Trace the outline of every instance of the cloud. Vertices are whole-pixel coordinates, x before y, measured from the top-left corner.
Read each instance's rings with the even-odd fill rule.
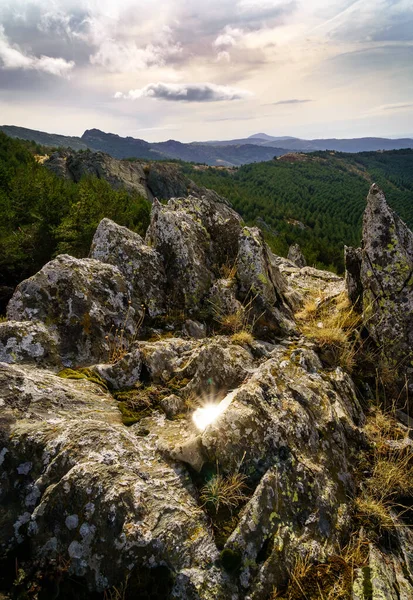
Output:
[[[391,104],[382,106],[381,108],[384,110],[400,110],[409,108],[413,108],[413,103],[409,103],[405,104],[401,103],[394,103],[396,104]]]
[[[115,93],[115,98],[134,100],[147,97],[163,100],[182,102],[207,102],[230,101],[246,99],[252,96],[251,92],[227,86],[205,83],[178,84],[170,83],[151,83],[140,89],[131,90],[126,94],[119,92]]]
[[[237,28],[233,28],[227,25],[223,32],[215,40],[213,45],[217,48],[221,49],[222,48],[228,48],[236,45],[237,41],[238,40],[243,37],[244,33],[242,29]]]
[[[75,64],[73,61],[67,61],[62,58],[55,58],[43,55],[39,57],[24,53],[17,45],[12,46],[9,41],[4,32],[4,27],[0,24],[0,58],[3,68],[10,69],[36,70],[62,77],[68,77]]]
[[[302,104],[311,102],[314,100],[308,99],[287,99],[289,100],[284,100],[272,103],[272,105],[287,105]]]

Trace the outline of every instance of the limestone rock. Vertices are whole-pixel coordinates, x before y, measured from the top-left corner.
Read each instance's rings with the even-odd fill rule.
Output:
[[[295,244],[290,246],[287,258],[292,262],[298,267],[301,268],[307,266],[307,263],[299,245]]]
[[[37,274],[19,284],[7,308],[8,318],[17,321],[40,321],[59,337],[59,352],[66,366],[85,364],[107,359],[111,345],[116,344],[122,329],[124,330],[124,339],[132,338],[136,334],[135,311],[130,305],[130,288],[119,270],[115,267],[90,259],[78,259],[62,254],[44,266]]]
[[[199,308],[211,284],[212,274],[210,270],[210,237],[205,227],[172,201],[165,206],[154,200],[151,216],[151,222],[146,235],[146,242],[162,255],[165,266],[168,290],[168,301],[172,307],[190,311]]]
[[[41,366],[46,365],[52,366],[61,364],[58,352],[58,341],[56,336],[40,322],[22,321],[24,322],[12,321],[0,322],[0,361],[11,364],[16,363],[33,363]]]
[[[118,268],[132,288],[133,305],[139,308],[141,304],[146,308],[149,316],[154,317],[162,314],[165,310],[166,277],[162,260],[159,254],[152,248],[146,245],[141,237],[124,227],[118,225],[109,219],[104,219],[100,222],[93,239],[89,257],[112,265]]]

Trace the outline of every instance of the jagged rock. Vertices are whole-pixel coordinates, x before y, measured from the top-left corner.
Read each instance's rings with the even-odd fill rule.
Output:
[[[151,216],[151,222],[146,235],[146,243],[160,253],[164,261],[167,279],[168,291],[168,301],[172,307],[178,307],[182,310],[192,311],[199,308],[204,297],[207,293],[211,284],[212,275],[210,269],[210,237],[205,227],[183,210],[175,200],[170,202],[165,206],[154,200]]]
[[[119,270],[115,267],[90,259],[78,259],[62,254],[44,266],[37,274],[19,284],[7,308],[8,319],[19,321],[40,321],[59,337],[59,351],[64,365],[88,364],[108,358],[111,346],[116,345],[123,329],[123,341],[134,337],[136,332],[135,311],[130,305],[130,288]]]
[[[20,322],[14,321],[8,321],[0,323],[0,362],[11,363],[34,363],[40,365],[59,365],[61,361],[58,352],[58,342],[57,338],[43,323],[27,321]]]
[[[146,177],[146,184],[151,194],[152,198],[165,199],[169,199],[175,197],[187,196],[189,182],[177,165],[154,162],[143,166]]]
[[[210,532],[207,520],[194,499],[194,490],[182,465],[164,461],[152,440],[135,435],[133,429],[122,426],[115,401],[98,386],[87,381],[62,379],[49,372],[0,364],[0,401],[2,405],[0,439],[2,471],[1,504],[7,509],[0,511],[0,554],[11,552],[24,542],[32,560],[25,568],[32,585],[38,571],[45,584],[59,575],[59,560],[65,560],[65,569],[60,584],[61,593],[68,589],[68,597],[73,597],[73,578],[80,583],[78,598],[88,598],[92,592],[101,592],[113,585],[120,586],[129,572],[131,581],[152,576],[152,591],[159,589],[181,600],[206,600],[236,598],[236,590],[226,574],[216,567],[218,553]],[[162,588],[157,571],[167,579],[171,583]],[[173,578],[172,573],[178,577],[175,592]]]
[[[297,266],[297,267],[301,268],[307,266],[307,263],[299,245],[295,244],[290,246],[287,258]]]
[[[188,197],[173,199],[169,202],[169,206],[175,210],[183,210],[190,215],[205,228],[209,235],[211,240],[211,251],[214,263],[218,266],[223,264],[232,265],[236,258],[238,251],[239,236],[241,228],[241,218],[230,206],[227,201],[212,190],[199,190],[199,196],[188,195]]]
[[[244,227],[239,237],[239,250],[237,264],[237,276],[240,294],[250,303],[256,315],[264,324],[261,328],[261,333],[265,334],[265,329],[278,335],[284,335],[288,332],[292,332],[294,328],[291,311],[287,305],[283,295],[286,290],[286,283],[276,264],[275,258],[269,250],[259,229],[255,228]]]
[[[196,321],[191,320],[187,320],[183,327],[183,333],[188,337],[196,339],[202,339],[206,337],[206,329],[204,325]]]
[[[162,260],[158,252],[145,244],[141,236],[124,227],[118,225],[109,219],[104,219],[100,222],[93,239],[90,254],[90,258],[116,266],[132,287],[132,303],[138,307],[142,305],[147,309],[149,316],[154,317],[164,313],[165,307],[166,276]]]
[[[349,298],[353,305],[358,309],[362,308],[363,304],[363,288],[361,279],[362,251],[363,250],[345,246],[344,250],[345,254],[345,261],[346,273],[345,277],[347,290]]]
[[[306,363],[302,367],[294,358],[289,360],[280,346],[267,361],[242,385],[233,393],[228,408],[202,433],[202,444],[205,454],[218,462],[222,473],[232,473],[240,468],[256,482],[263,476],[251,500],[243,512],[239,524],[228,540],[226,547],[241,553],[242,563],[240,581],[245,590],[254,589],[251,597],[257,600],[267,598],[268,589],[285,584],[286,568],[299,550],[304,554],[306,546],[319,560],[345,533],[348,526],[347,499],[353,489],[349,461],[349,440],[359,440],[358,426],[364,422],[364,416],[357,399],[355,388],[349,376],[338,369],[330,374],[322,373],[319,360],[308,351]],[[260,554],[266,541],[269,549],[266,561],[260,563]]]
[[[141,355],[139,349],[134,349],[118,360],[113,364],[100,364],[91,366],[91,370],[95,372],[112,388],[116,390],[124,388],[130,388],[139,382],[142,368],[142,364]]]
[[[363,222],[363,249],[361,255],[361,281],[363,292],[363,313],[364,323],[372,338],[381,350],[383,363],[393,372],[406,375],[410,388],[413,389],[413,322],[411,317],[413,309],[413,234],[388,205],[381,189],[374,183],[369,192]]]

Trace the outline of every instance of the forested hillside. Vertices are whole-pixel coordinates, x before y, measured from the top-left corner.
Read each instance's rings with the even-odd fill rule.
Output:
[[[78,184],[59,178],[41,165],[35,155],[43,149],[35,144],[12,139],[0,131],[0,315],[3,301],[7,298],[11,289],[21,280],[33,274],[57,253],[69,253],[74,256],[87,256],[94,231],[103,217],[108,217],[143,234],[149,221],[150,205],[146,199],[130,192],[113,190],[107,182],[99,179],[85,178]]]
[[[213,189],[228,198],[247,223],[257,223],[264,231],[273,250],[282,255],[286,255],[289,245],[296,242],[300,244],[309,264],[343,272],[343,245],[358,245],[360,241],[362,213],[365,207],[365,198],[370,185],[374,180],[385,190],[389,203],[407,223],[409,227],[413,227],[413,149],[384,152],[370,152],[355,154],[320,152],[308,155],[291,155],[269,162],[246,165],[236,170],[229,170],[191,166],[185,166],[185,173],[199,184]]]

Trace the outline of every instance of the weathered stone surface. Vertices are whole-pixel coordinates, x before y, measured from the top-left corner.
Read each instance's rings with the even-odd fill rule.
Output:
[[[103,219],[97,229],[93,239],[90,254],[90,258],[113,265],[118,268],[132,288],[132,303],[140,310],[142,304],[152,318],[165,312],[166,296],[166,276],[162,260],[158,252],[145,244],[141,236],[124,227],[118,225],[109,219]]]
[[[287,258],[292,262],[298,267],[301,268],[307,266],[307,263],[299,245],[298,244],[294,244],[290,246]]]
[[[363,288],[361,279],[362,251],[363,250],[345,246],[344,253],[346,272],[345,278],[346,286],[349,298],[353,305],[358,309],[362,308],[363,304]]]
[[[199,308],[204,297],[208,291],[211,284],[212,276],[210,269],[210,237],[205,227],[177,205],[175,201],[171,201],[165,206],[154,200],[151,216],[151,222],[146,235],[146,242],[162,255],[167,278],[168,292],[168,302],[171,306],[190,311]]]
[[[166,383],[173,377],[175,373],[184,367],[190,360],[195,349],[199,347],[200,342],[189,339],[172,338],[154,342],[138,342],[138,346],[141,353],[143,364],[151,380],[156,383]]]
[[[413,388],[413,321],[411,317],[413,310],[413,234],[388,205],[383,192],[375,183],[370,189],[363,221],[363,243],[361,267],[361,280],[363,295],[364,322],[372,338],[380,348],[383,362],[391,369],[407,376],[410,388]]]
[[[116,390],[133,387],[137,383],[139,382],[142,368],[142,363],[140,350],[136,348],[128,353],[113,364],[100,364],[91,366],[92,371],[96,372],[110,387]]]
[[[27,321],[7,321],[0,323],[0,362],[11,363],[32,363],[40,365],[60,365],[60,358],[58,352],[58,339],[43,323]]]
[[[247,300],[252,300],[251,308],[253,308],[256,317],[260,317],[261,321],[257,322],[258,328],[262,324],[260,333],[265,334],[265,329],[277,335],[284,335],[288,332],[292,332],[294,328],[291,311],[285,300],[286,283],[276,264],[275,259],[267,246],[259,229],[244,227],[239,237],[239,250],[237,262],[237,279],[239,283],[239,293]]]
[[[183,332],[185,336],[196,339],[202,339],[206,337],[206,329],[204,325],[196,321],[191,320],[187,320],[184,324],[183,328]]]
[[[245,309],[241,302],[236,297],[237,287],[237,283],[235,279],[217,279],[213,284],[210,289],[207,300],[211,313],[217,320],[222,319],[223,316],[238,314],[242,320],[245,313]]]
[[[217,460],[223,473],[232,473],[240,468],[257,482],[263,477],[242,515],[240,522],[228,541],[226,546],[241,552],[243,564],[240,580],[244,590],[254,588],[253,598],[266,598],[265,593],[275,585],[282,585],[286,566],[299,548],[311,547],[313,555],[319,558],[337,542],[347,523],[347,497],[353,488],[348,460],[349,439],[358,439],[358,427],[364,419],[351,379],[339,369],[329,375],[316,368],[320,363],[315,355],[311,361],[309,350],[305,369],[295,358],[283,358],[285,350],[278,348],[247,382],[236,390],[227,409],[202,433],[202,447],[211,460]],[[259,556],[265,542],[273,549],[264,564],[260,562]]]
[[[101,592],[112,585],[120,585],[128,573],[138,578],[147,570],[166,565],[166,570],[178,575],[174,596],[183,600],[201,599],[208,600],[230,598],[235,591],[227,575],[215,566],[218,556],[206,519],[195,500],[193,487],[182,465],[163,461],[151,437],[143,438],[121,424],[116,404],[106,392],[86,380],[76,381],[61,379],[46,371],[24,369],[8,365],[0,365],[1,439],[2,484],[0,492],[1,504],[8,509],[0,512],[0,546],[2,554],[12,551],[24,541],[30,549],[31,563],[25,566],[30,581],[35,581],[36,570],[47,572],[53,581],[53,565],[64,559],[66,583],[70,585],[70,577],[78,577],[83,589],[81,598],[88,597],[88,590]]]
[[[59,351],[64,365],[87,364],[107,359],[111,345],[115,344],[120,330],[124,329],[124,339],[134,336],[136,330],[134,309],[130,305],[130,288],[119,270],[115,267],[90,259],[78,259],[62,254],[44,266],[37,274],[19,284],[7,308],[8,319],[19,321],[40,321],[59,337]]]
[[[174,210],[183,210],[190,215],[205,228],[209,235],[211,240],[211,250],[214,262],[218,266],[225,264],[232,264],[235,260],[237,255],[240,230],[241,230],[241,218],[230,206],[226,201],[215,192],[211,190],[200,190],[198,196],[190,195],[183,198],[172,199],[169,204]]]

